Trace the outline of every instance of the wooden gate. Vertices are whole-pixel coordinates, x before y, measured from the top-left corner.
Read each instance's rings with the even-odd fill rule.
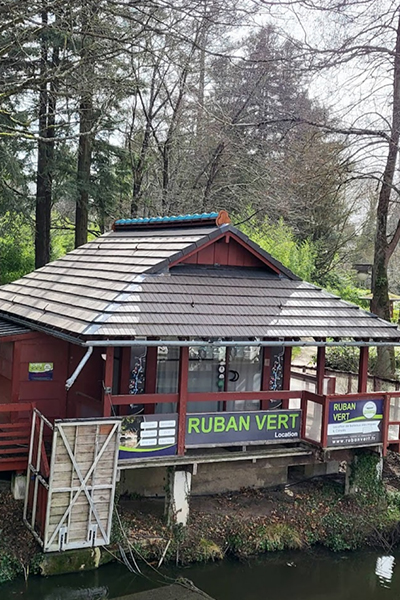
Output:
[[[32,477],[28,478],[25,515],[30,511],[31,519],[24,519],[29,528],[33,531],[43,547],[44,552],[82,548],[110,544],[110,539],[116,480],[120,430],[120,419],[91,419],[55,420],[48,482],[34,465],[29,466]],[[44,521],[39,515],[44,513],[39,496],[41,484],[46,490]],[[42,527],[35,526],[36,521],[42,522]],[[38,456],[33,447],[32,455]],[[33,485],[33,492],[28,489]]]

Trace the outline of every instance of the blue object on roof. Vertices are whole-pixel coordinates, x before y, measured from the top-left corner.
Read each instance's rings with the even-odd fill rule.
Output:
[[[160,217],[162,216],[147,218],[119,219],[115,221],[115,225],[136,225],[170,223],[181,223],[187,221],[194,222],[192,221],[215,220],[218,216],[218,212],[210,212],[212,213],[192,214],[183,215],[175,216],[168,216]]]

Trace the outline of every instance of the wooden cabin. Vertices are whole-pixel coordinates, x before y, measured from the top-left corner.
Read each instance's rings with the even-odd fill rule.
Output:
[[[0,443],[5,451],[13,424],[19,423],[33,405],[50,420],[61,419],[120,416],[128,417],[119,459],[129,468],[170,464],[181,464],[208,461],[215,455],[254,461],[267,457],[273,445],[281,449],[280,458],[291,449],[295,464],[309,461],[311,450],[335,451],[362,446],[387,448],[389,443],[400,445],[399,422],[397,418],[398,396],[394,393],[367,393],[368,346],[400,344],[400,332],[395,326],[300,279],[232,225],[226,211],[199,215],[116,220],[112,231],[0,289],[0,419]],[[329,394],[324,381],[326,345],[350,345],[360,347],[358,394],[339,396]],[[292,347],[310,345],[318,347],[315,392],[290,389]],[[24,468],[27,458],[0,450],[0,469]],[[355,419],[367,422],[361,428],[345,424]],[[28,429],[19,439],[27,441]]]

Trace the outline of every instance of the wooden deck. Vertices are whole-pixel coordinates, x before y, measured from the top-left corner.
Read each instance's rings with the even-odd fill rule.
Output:
[[[244,451],[240,448],[229,451],[223,449],[189,450],[185,456],[169,456],[162,458],[158,458],[135,460],[119,460],[118,465],[118,469],[134,469],[152,467],[150,466],[164,467],[184,465],[192,465],[244,461],[250,461],[254,462],[264,459],[274,459],[292,457],[311,457],[314,453],[312,449],[303,445],[296,446],[275,447],[264,447],[261,449],[253,449],[249,447]]]

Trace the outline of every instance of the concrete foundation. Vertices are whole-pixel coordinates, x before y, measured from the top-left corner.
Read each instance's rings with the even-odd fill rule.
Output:
[[[337,474],[339,471],[339,461],[333,461],[326,462],[322,462],[305,465],[304,474],[305,478],[317,477],[332,474]]]
[[[188,469],[176,470],[171,469],[168,479],[169,483],[166,498],[166,508],[167,522],[170,524],[176,524],[186,526],[189,516],[189,503],[191,488],[192,474]]]
[[[277,486],[286,484],[288,480],[288,467],[302,465],[305,470],[304,477],[310,477],[338,472],[339,462],[334,460],[324,463],[316,461],[314,457],[283,457],[272,460],[268,458],[261,458],[254,461],[241,461],[201,463],[184,467],[193,474],[191,488],[191,495],[209,495],[228,492],[236,492],[245,487],[259,489]],[[169,486],[168,473],[168,467],[148,467],[144,468],[121,470],[120,489],[122,494],[127,493],[147,497],[164,497]]]
[[[14,499],[19,500],[24,500],[25,496],[26,486],[26,474],[21,474],[13,473],[11,481],[11,491]]]
[[[191,494],[196,495],[203,495],[239,491],[242,487],[247,487],[259,489],[267,487],[273,487],[287,482],[287,465],[274,462],[264,459],[255,463],[243,462],[199,464],[196,469],[188,468],[193,473]],[[168,468],[150,468],[121,471],[120,489],[122,494],[127,493],[148,497],[164,497],[168,486]]]
[[[197,472],[193,477],[192,490],[193,495],[203,495],[238,491],[243,488],[252,488],[259,489],[287,483],[287,466],[277,461],[271,461],[267,459],[263,459],[253,463],[249,462],[239,463],[234,462],[221,464],[221,463],[202,464],[198,465]]]

